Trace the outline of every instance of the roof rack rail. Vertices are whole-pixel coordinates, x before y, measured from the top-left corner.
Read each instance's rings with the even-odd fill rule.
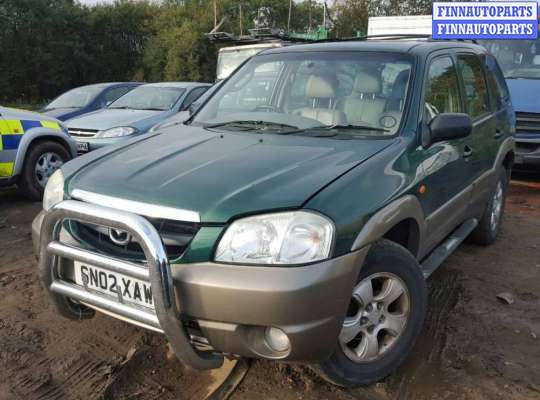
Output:
[[[328,40],[345,41],[361,41],[370,39],[385,40],[413,39],[417,39],[438,40],[433,38],[431,34],[422,34],[406,33],[401,34],[387,34],[365,35],[360,35],[352,37],[341,38],[333,39]],[[476,39],[444,39],[442,40],[466,41],[470,41],[476,44],[477,43]]]

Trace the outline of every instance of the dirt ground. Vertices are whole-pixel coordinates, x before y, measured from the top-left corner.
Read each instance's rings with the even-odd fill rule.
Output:
[[[411,356],[398,371],[383,382],[366,388],[345,390],[328,385],[303,366],[258,361],[253,363],[245,378],[231,398],[235,400],[268,399],[357,399],[376,400],[399,399],[540,399],[540,170],[532,173],[516,175],[511,187],[503,230],[497,243],[486,248],[465,244],[430,278],[430,307],[424,330]],[[92,320],[80,322],[67,321],[53,313],[37,280],[30,236],[30,224],[41,205],[27,202],[11,189],[3,189],[0,195],[0,400],[25,399],[203,399],[220,377],[215,374],[187,372],[175,358],[167,354],[167,347],[162,337],[101,315]],[[505,305],[495,297],[499,292],[511,292],[515,301]]]

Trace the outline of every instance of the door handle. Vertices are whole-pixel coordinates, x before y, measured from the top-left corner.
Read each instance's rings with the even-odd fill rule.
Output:
[[[503,135],[503,134],[502,130],[497,128],[495,132],[494,138],[496,138],[497,139],[502,137]]]
[[[463,153],[463,157],[466,158],[470,157],[472,155],[473,151],[473,149],[467,145],[464,148]]]

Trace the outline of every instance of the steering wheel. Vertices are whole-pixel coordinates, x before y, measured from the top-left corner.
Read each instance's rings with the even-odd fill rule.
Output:
[[[262,104],[257,106],[252,110],[253,112],[258,111],[274,112],[278,111],[278,108],[272,105],[266,104]]]

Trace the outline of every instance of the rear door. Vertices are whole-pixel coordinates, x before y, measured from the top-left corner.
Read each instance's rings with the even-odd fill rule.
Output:
[[[465,141],[464,159],[468,166],[470,183],[473,184],[472,203],[473,207],[469,207],[469,215],[477,214],[492,186],[492,176],[491,171],[498,147],[498,143],[504,131],[503,127],[498,126],[497,114],[501,113],[501,104],[496,104],[494,98],[490,95],[485,56],[472,53],[459,53],[456,58],[465,100],[465,108],[473,123],[473,128],[470,136]]]

